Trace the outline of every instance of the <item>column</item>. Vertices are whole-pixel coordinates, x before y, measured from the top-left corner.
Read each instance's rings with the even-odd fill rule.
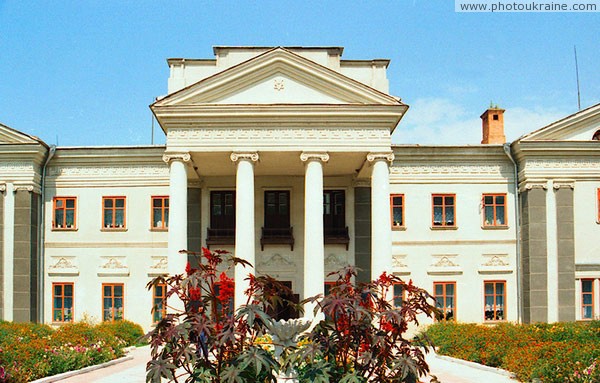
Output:
[[[323,163],[329,161],[329,155],[326,153],[302,153],[300,158],[305,164],[305,205],[304,212],[305,216],[304,227],[304,298],[315,296],[324,293],[324,238],[323,215]],[[309,303],[304,306],[304,317],[308,319],[314,318],[314,313],[315,303]]]
[[[372,217],[371,236],[372,240],[371,245],[371,277],[373,280],[378,278],[384,271],[390,273],[392,269],[392,255],[390,205],[389,180],[389,163],[393,162],[394,156],[392,152],[386,153],[371,153],[367,155],[367,160],[372,163],[371,186],[371,213]]]
[[[14,309],[13,291],[14,267],[14,215],[15,209],[14,186],[11,182],[3,185],[0,190],[5,192],[4,199],[4,206],[3,210],[4,214],[3,231],[3,300],[4,305],[3,310],[4,317],[0,319],[12,322]]]
[[[168,248],[168,269],[169,275],[183,274],[187,263],[187,256],[179,252],[187,249],[187,181],[186,162],[190,162],[190,153],[167,153],[163,155],[163,160],[170,165],[169,211]]]
[[[235,238],[235,257],[245,260],[251,264],[251,266],[236,265],[234,272],[235,287],[234,304],[236,309],[245,304],[247,300],[245,292],[249,286],[247,278],[249,274],[255,274],[255,216],[254,211],[255,207],[254,188],[254,163],[258,161],[259,157],[258,153],[254,152],[248,153],[239,153],[233,152],[230,157],[233,162],[237,163],[236,182],[236,215]]]

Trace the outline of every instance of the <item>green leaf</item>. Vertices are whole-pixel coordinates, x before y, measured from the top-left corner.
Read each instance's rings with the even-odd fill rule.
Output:
[[[173,374],[176,368],[177,367],[173,364],[164,359],[160,358],[151,360],[147,363],[146,372],[146,383],[161,383],[161,379],[164,378],[171,380],[174,378]]]

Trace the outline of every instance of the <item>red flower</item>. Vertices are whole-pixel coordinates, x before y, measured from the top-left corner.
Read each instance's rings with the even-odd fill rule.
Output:
[[[192,268],[190,263],[188,261],[185,268],[185,270],[188,276],[191,275],[192,272]]]
[[[201,299],[201,291],[199,287],[191,287],[189,290],[190,299],[193,301],[197,301]]]
[[[234,297],[234,283],[233,279],[229,278],[223,271],[219,277],[219,291],[218,298],[220,302],[225,303]]]

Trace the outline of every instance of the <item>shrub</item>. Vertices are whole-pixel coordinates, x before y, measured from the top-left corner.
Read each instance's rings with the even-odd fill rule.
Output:
[[[404,337],[410,323],[417,323],[417,314],[434,315],[435,308],[429,303],[433,300],[427,292],[394,276],[383,274],[377,281],[357,286],[352,283],[356,276],[355,270],[349,267],[337,273],[337,281],[327,296],[307,298],[296,307],[299,311],[303,303],[314,302],[318,305],[315,314],[322,313],[324,318],[297,344],[273,344],[279,350],[277,359],[270,344],[272,340],[267,334],[274,321],[266,312],[282,303],[283,297],[292,296],[288,288],[269,276],[250,276],[246,303],[235,312],[229,311],[233,300],[233,282],[225,272],[218,274],[217,269],[231,269],[237,264],[248,265],[245,261],[231,257],[227,252],[203,250],[202,254],[184,252],[196,255],[200,266],[196,269],[188,265],[185,275],[155,278],[148,286],[149,290],[159,283],[167,285],[167,297],[175,296],[184,303],[185,311],[169,314],[148,334],[152,348],[152,359],[147,366],[147,381],[159,383],[163,379],[183,378],[187,381],[219,383],[224,382],[276,382],[278,373],[296,372],[300,382],[400,382],[409,381],[428,372],[422,349],[426,342],[414,342]],[[386,299],[394,284],[401,284],[407,295],[400,309],[394,309]]]
[[[0,322],[0,383],[18,383],[30,381],[44,377],[104,362],[122,356],[126,341],[120,338],[114,337],[107,329],[84,322],[65,324],[55,331],[50,326],[30,323],[22,323]]]
[[[504,323],[493,326],[444,322],[437,323],[427,328],[427,334],[438,348],[440,353],[508,370],[516,374],[520,381],[530,381],[535,378],[539,378],[545,383],[583,383],[600,381],[600,371],[597,367],[600,357],[600,322],[594,321],[548,324],[540,323],[528,325],[520,325]]]
[[[130,321],[124,320],[118,320],[120,321],[108,322],[103,322],[98,326],[101,331],[105,331],[112,336],[119,338],[125,341],[126,346],[142,345],[146,343],[146,342],[143,338],[145,334],[141,326]]]

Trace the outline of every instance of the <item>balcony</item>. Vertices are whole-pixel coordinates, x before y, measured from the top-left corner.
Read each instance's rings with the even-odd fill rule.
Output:
[[[214,228],[216,229],[207,228],[207,234],[206,245],[209,250],[211,245],[235,245],[235,228]]]
[[[292,252],[293,250],[294,242],[293,231],[293,227],[281,228],[266,228],[262,227],[261,240],[261,251],[264,251],[264,245],[290,245]]]
[[[349,248],[349,244],[350,240],[348,232],[348,227],[342,227],[338,228],[334,227],[324,227],[324,244],[340,244],[345,245],[347,251]]]

